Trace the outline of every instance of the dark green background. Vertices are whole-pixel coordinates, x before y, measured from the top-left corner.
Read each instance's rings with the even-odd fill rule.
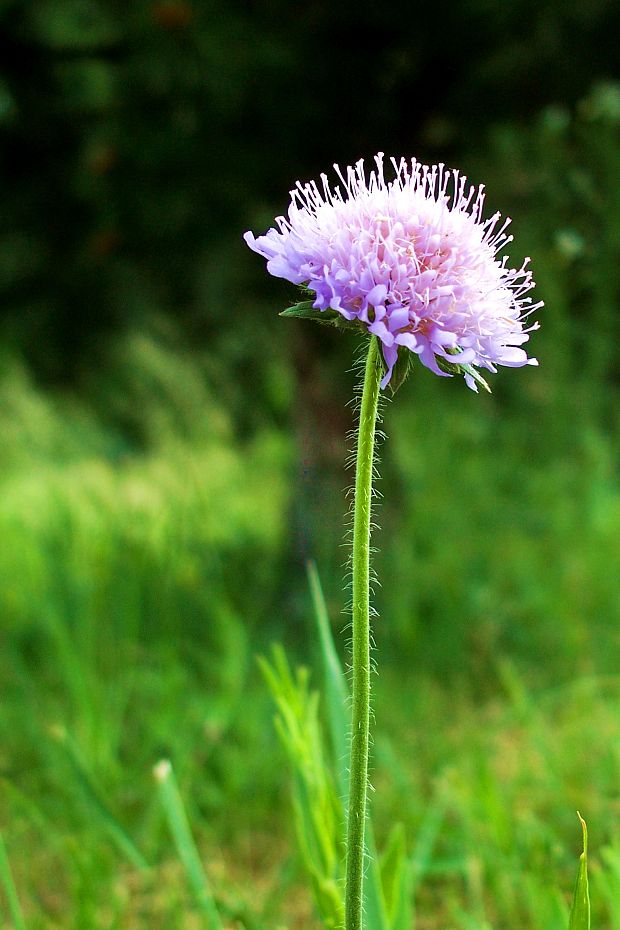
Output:
[[[257,231],[286,206],[287,191],[297,178],[310,178],[337,161],[346,164],[380,150],[468,167],[476,155],[488,153],[490,128],[506,124],[525,137],[546,105],[573,106],[596,82],[617,77],[618,7],[613,2],[492,2],[488,0],[427,4],[227,2],[60,0],[4,0],[0,6],[0,138],[1,142],[0,303],[3,342],[22,353],[46,382],[73,380],[85,369],[98,364],[109,333],[163,314],[176,322],[185,337],[235,365],[229,342],[242,345],[253,365],[260,356],[254,348],[291,336],[265,323],[250,301],[259,293],[273,295],[275,311],[284,292],[265,282],[257,261],[241,253],[240,233],[250,225]],[[507,209],[518,195],[526,196],[541,166],[526,157],[522,191],[513,178],[493,177],[493,208]],[[481,169],[471,173],[475,183],[486,179]]]

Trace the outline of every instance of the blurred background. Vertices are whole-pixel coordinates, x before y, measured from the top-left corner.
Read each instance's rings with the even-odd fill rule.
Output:
[[[499,372],[485,398],[420,367],[384,411],[378,571],[375,780],[378,835],[400,816],[413,842],[430,797],[445,797],[445,816],[422,895],[420,927],[555,926],[540,898],[548,884],[557,903],[570,886],[578,836],[575,807],[586,813],[597,842],[600,918],[620,928],[619,780],[620,770],[619,450],[620,130],[619,6],[609,0],[448,0],[443,5],[213,0],[0,0],[0,788],[0,822],[27,928],[193,928],[201,925],[157,806],[151,768],[162,756],[172,759],[204,861],[232,927],[314,927],[290,830],[284,758],[272,728],[273,709],[254,657],[282,640],[293,662],[315,663],[315,637],[303,565],[316,558],[341,656],[346,654],[343,576],[348,446],[356,339],[276,315],[297,298],[293,286],[271,278],[241,239],[246,228],[261,234],[284,209],[293,183],[382,151],[455,166],[486,187],[488,208],[514,217],[511,265],[531,254],[542,327],[529,344],[541,368]],[[145,871],[118,838],[121,830],[154,867]]]

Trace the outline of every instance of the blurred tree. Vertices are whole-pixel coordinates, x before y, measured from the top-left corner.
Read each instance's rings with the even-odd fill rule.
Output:
[[[282,204],[291,181],[332,163],[372,155],[377,148],[454,160],[484,141],[484,128],[494,120],[529,121],[545,102],[571,102],[586,91],[595,77],[610,78],[617,73],[615,39],[620,9],[608,0],[493,3],[488,0],[451,0],[438,11],[431,5],[388,8],[369,2],[334,5],[316,0],[299,6],[280,0],[136,0],[130,5],[113,0],[2,0],[0,7],[0,151],[2,210],[0,221],[1,336],[25,355],[41,377],[54,380],[74,377],[78,366],[96,364],[106,332],[162,314],[178,317],[189,337],[232,357],[259,358],[269,339],[248,323],[243,294],[266,288],[240,246],[240,230],[271,215],[270,201]]]

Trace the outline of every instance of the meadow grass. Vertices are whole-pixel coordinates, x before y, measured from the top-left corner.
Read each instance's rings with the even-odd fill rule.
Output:
[[[11,402],[30,407],[47,430],[47,447],[7,448],[1,507],[3,603],[2,832],[21,917],[28,930],[214,926],[199,888],[198,856],[224,927],[318,927],[291,829],[285,759],[272,726],[273,710],[253,657],[293,624],[287,637],[290,654],[305,654],[316,639],[309,593],[298,596],[298,616],[274,620],[280,551],[286,540],[287,472],[291,451],[277,433],[254,436],[242,447],[223,421],[197,439],[167,436],[141,450],[105,455],[106,429],[82,411],[46,404],[18,373]],[[395,823],[402,823],[406,846],[414,862],[417,927],[565,929],[580,840],[576,808],[589,820],[595,921],[619,929],[620,850],[616,829],[620,728],[620,680],[614,675],[614,582],[606,567],[615,558],[618,511],[611,440],[586,433],[557,461],[540,451],[541,434],[513,416],[510,431],[499,423],[494,401],[476,414],[467,395],[460,407],[416,428],[414,412],[389,408],[391,438],[383,463],[399,507],[384,506],[380,541],[386,587],[376,596],[385,618],[375,625],[382,669],[375,682],[374,818],[378,849],[385,849]],[[196,855],[185,859],[151,771],[162,756],[172,760]],[[332,578],[330,619],[341,658],[346,650],[341,585]],[[316,706],[319,743],[327,712],[324,694]],[[308,688],[323,688],[318,664]],[[442,529],[442,546],[432,546],[438,524]],[[293,581],[305,592],[302,567]],[[390,586],[410,576],[416,584]]]
[[[293,399],[294,369],[286,349],[258,360],[244,380],[225,376],[226,361],[202,355],[154,331],[128,333],[76,396],[38,389],[15,359],[3,358],[0,385],[0,600],[2,621],[0,729],[0,926],[5,930],[139,930],[213,928],[212,898],[224,930],[311,930],[320,924],[307,881],[308,857],[297,850],[291,800],[296,784],[272,722],[276,711],[254,659],[283,639],[301,723],[312,730],[319,794],[333,805],[325,830],[338,828],[338,777],[329,741],[330,709],[301,552],[316,556],[329,605],[322,632],[330,626],[341,662],[348,652],[342,581],[345,435],[349,343],[327,350]],[[376,846],[384,855],[380,876],[391,875],[399,848],[407,850],[418,930],[565,930],[581,839],[576,809],[588,820],[594,926],[620,930],[620,715],[618,566],[620,558],[619,426],[615,357],[618,242],[618,88],[601,87],[583,103],[576,116],[552,109],[526,130],[497,127],[482,171],[519,209],[519,239],[536,258],[536,277],[547,306],[536,348],[542,367],[496,383],[493,398],[481,398],[419,370],[386,411],[379,518],[375,638],[380,672],[374,682],[373,818]],[[171,762],[175,789],[164,796],[152,770],[163,759]],[[229,354],[236,365],[246,346],[230,336]],[[332,869],[334,846],[320,853]]]

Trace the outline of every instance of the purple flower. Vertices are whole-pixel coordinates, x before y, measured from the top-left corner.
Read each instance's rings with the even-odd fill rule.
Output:
[[[476,391],[477,366],[495,373],[497,365],[515,367],[538,364],[521,347],[539,323],[526,324],[527,319],[543,302],[533,303],[527,293],[534,287],[527,258],[519,270],[507,267],[507,258],[497,255],[512,238],[505,233],[511,219],[500,222],[500,213],[483,220],[484,187],[468,186],[466,177],[441,165],[428,167],[413,160],[390,160],[396,176],[388,181],[384,176],[382,152],[375,157],[376,169],[366,176],[362,159],[344,173],[334,166],[343,185],[331,191],[326,175],[321,175],[321,190],[314,181],[293,189],[287,218],[277,217],[275,227],[256,239],[250,231],[244,237],[249,247],[267,259],[268,272],[314,291],[316,309],[337,311],[347,320],[360,322],[380,340],[387,370],[381,387],[388,385],[401,346],[416,354],[424,365],[438,375],[448,376],[456,370],[463,371],[468,386]]]

